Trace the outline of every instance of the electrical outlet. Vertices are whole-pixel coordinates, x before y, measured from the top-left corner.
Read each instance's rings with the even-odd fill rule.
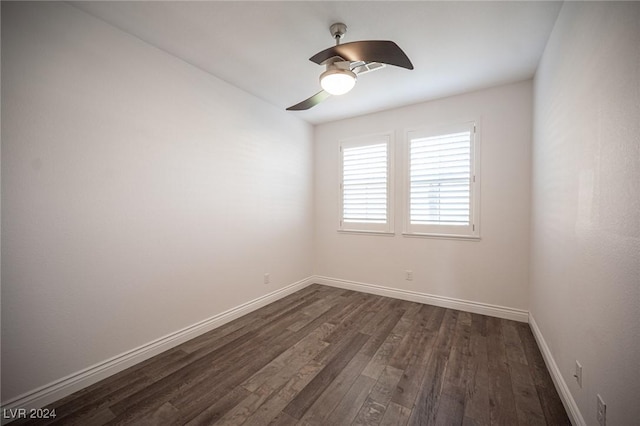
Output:
[[[412,281],[413,279],[413,271],[410,270],[406,270],[405,273],[405,279],[409,281]]]
[[[601,396],[597,393],[597,419],[600,426],[606,426],[606,405],[603,400]]]
[[[578,360],[575,361],[575,366],[574,377],[576,380],[580,388],[582,388],[582,366]]]
[[[264,276],[264,284],[270,284],[270,275],[269,273],[265,273]]]

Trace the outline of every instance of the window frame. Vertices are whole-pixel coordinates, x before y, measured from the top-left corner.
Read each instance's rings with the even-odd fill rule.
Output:
[[[474,119],[444,124],[433,125],[407,129],[404,133],[404,181],[403,185],[404,207],[403,236],[412,237],[442,238],[449,239],[480,240],[480,119]],[[411,139],[444,135],[461,132],[466,130],[470,130],[470,178],[469,225],[465,226],[432,224],[411,224]]]
[[[343,233],[382,235],[395,235],[394,228],[394,161],[395,157],[394,152],[394,132],[384,132],[342,139],[338,143],[339,153],[338,158],[339,172],[338,193],[339,191],[338,214],[338,232]],[[387,183],[386,187],[387,197],[386,203],[387,213],[387,219],[386,223],[349,222],[344,220],[344,192],[343,188],[344,170],[344,148],[358,147],[378,144],[383,142],[387,144]]]

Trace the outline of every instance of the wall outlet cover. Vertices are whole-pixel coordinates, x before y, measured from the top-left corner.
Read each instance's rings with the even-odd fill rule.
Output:
[[[575,366],[574,377],[576,380],[580,388],[582,388],[582,367],[581,363],[577,360],[576,359]]]
[[[598,424],[601,426],[606,426],[606,405],[603,400],[601,396],[597,393],[597,416]]]

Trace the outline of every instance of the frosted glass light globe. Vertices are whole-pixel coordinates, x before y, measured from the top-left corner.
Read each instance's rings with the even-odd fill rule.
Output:
[[[320,79],[321,88],[332,95],[341,95],[350,91],[355,85],[357,79],[356,74],[349,70],[337,69],[329,69],[321,74]]]

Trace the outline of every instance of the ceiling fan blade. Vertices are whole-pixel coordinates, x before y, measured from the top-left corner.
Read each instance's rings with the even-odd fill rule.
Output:
[[[305,100],[301,102],[286,109],[288,111],[294,111],[307,110],[316,105],[327,99],[331,95],[323,90]]]
[[[311,57],[310,61],[321,64],[328,59],[338,56],[347,61],[353,61],[378,62],[396,66],[412,70],[414,68],[411,62],[407,56],[398,45],[391,41],[370,40],[366,41],[359,41],[341,44],[332,47],[324,50]]]

